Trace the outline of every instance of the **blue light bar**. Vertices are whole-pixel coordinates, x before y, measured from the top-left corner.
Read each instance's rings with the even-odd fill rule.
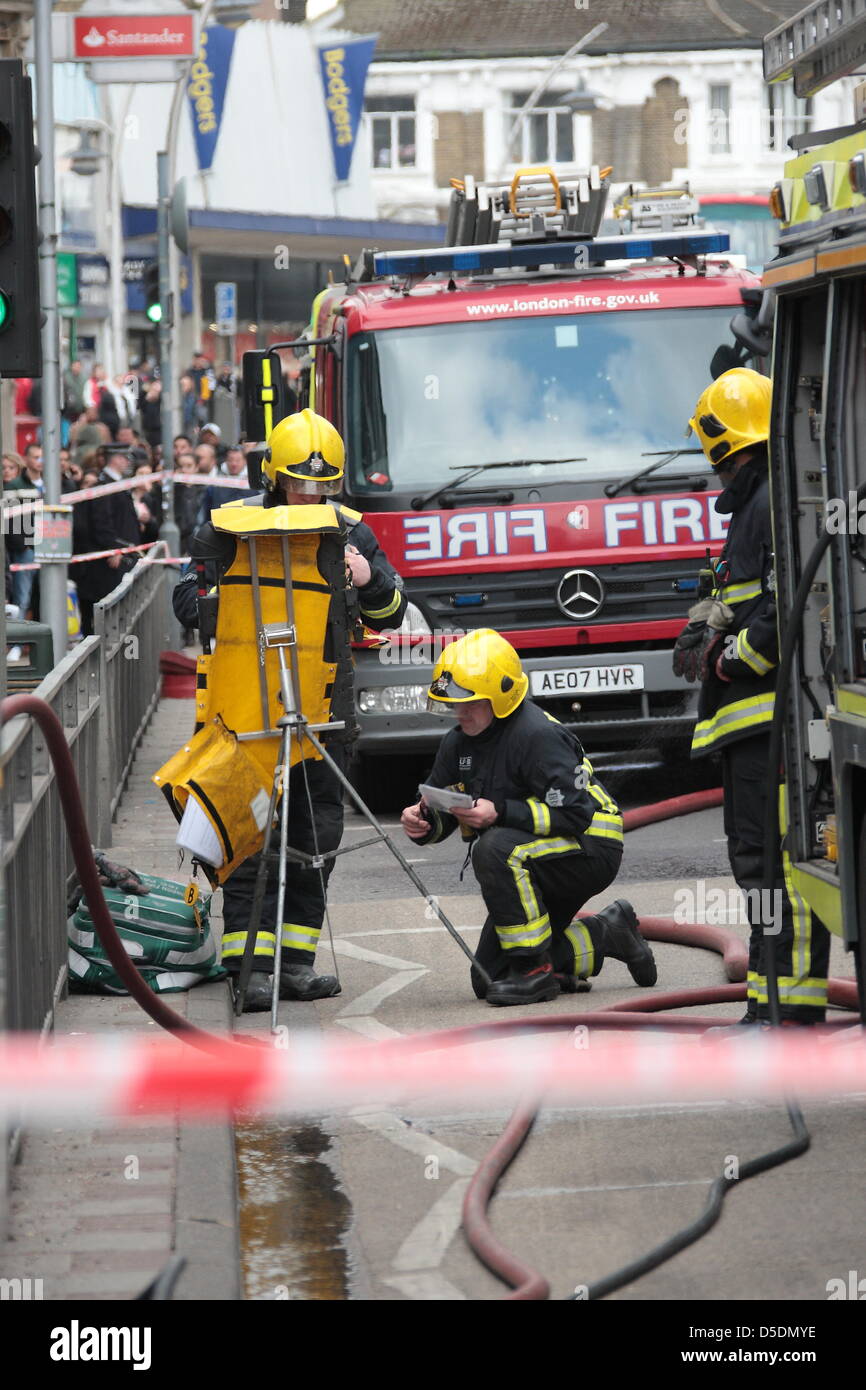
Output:
[[[682,257],[724,252],[730,248],[730,238],[727,232],[696,230],[694,231],[611,237],[584,241],[552,241],[541,243],[500,243],[472,246],[376,253],[374,257],[375,274],[382,276],[419,276],[446,272],[461,273],[516,268],[531,269],[549,265],[567,266],[578,270],[616,260]]]

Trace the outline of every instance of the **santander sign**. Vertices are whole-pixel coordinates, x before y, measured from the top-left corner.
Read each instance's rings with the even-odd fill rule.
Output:
[[[157,16],[153,15],[124,16],[106,15],[74,16],[74,53],[76,58],[92,60],[152,57],[186,58],[195,56],[194,15]]]

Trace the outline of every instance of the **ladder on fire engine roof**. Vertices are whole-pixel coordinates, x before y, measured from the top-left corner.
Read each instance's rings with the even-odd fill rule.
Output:
[[[808,98],[838,78],[849,74],[866,64],[866,0],[814,0],[790,20],[770,32],[763,41],[764,75],[766,82],[778,82],[793,77],[795,95]]]

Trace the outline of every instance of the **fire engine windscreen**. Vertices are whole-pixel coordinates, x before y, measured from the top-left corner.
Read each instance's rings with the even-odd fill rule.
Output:
[[[355,495],[424,490],[455,479],[453,470],[490,462],[586,458],[587,462],[508,469],[473,479],[466,487],[536,485],[540,482],[617,479],[640,469],[642,453],[687,447],[683,426],[708,379],[710,361],[719,344],[730,340],[731,305],[544,316],[504,317],[491,322],[447,323],[360,333],[349,340],[348,436],[351,490]],[[505,314],[513,305],[488,303],[471,308]],[[658,471],[684,472],[682,458]]]

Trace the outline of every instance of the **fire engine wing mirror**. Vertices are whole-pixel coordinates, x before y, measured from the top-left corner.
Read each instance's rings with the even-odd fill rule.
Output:
[[[748,355],[741,347],[728,344],[722,344],[716,350],[711,360],[710,367],[710,374],[714,381],[727,371],[743,365]]]
[[[757,292],[749,290],[740,291],[744,302],[744,309],[733,316],[729,326],[738,343],[747,350],[748,355],[764,357],[769,355],[772,347],[773,329],[775,310],[775,295],[773,290],[764,290],[757,304]]]

